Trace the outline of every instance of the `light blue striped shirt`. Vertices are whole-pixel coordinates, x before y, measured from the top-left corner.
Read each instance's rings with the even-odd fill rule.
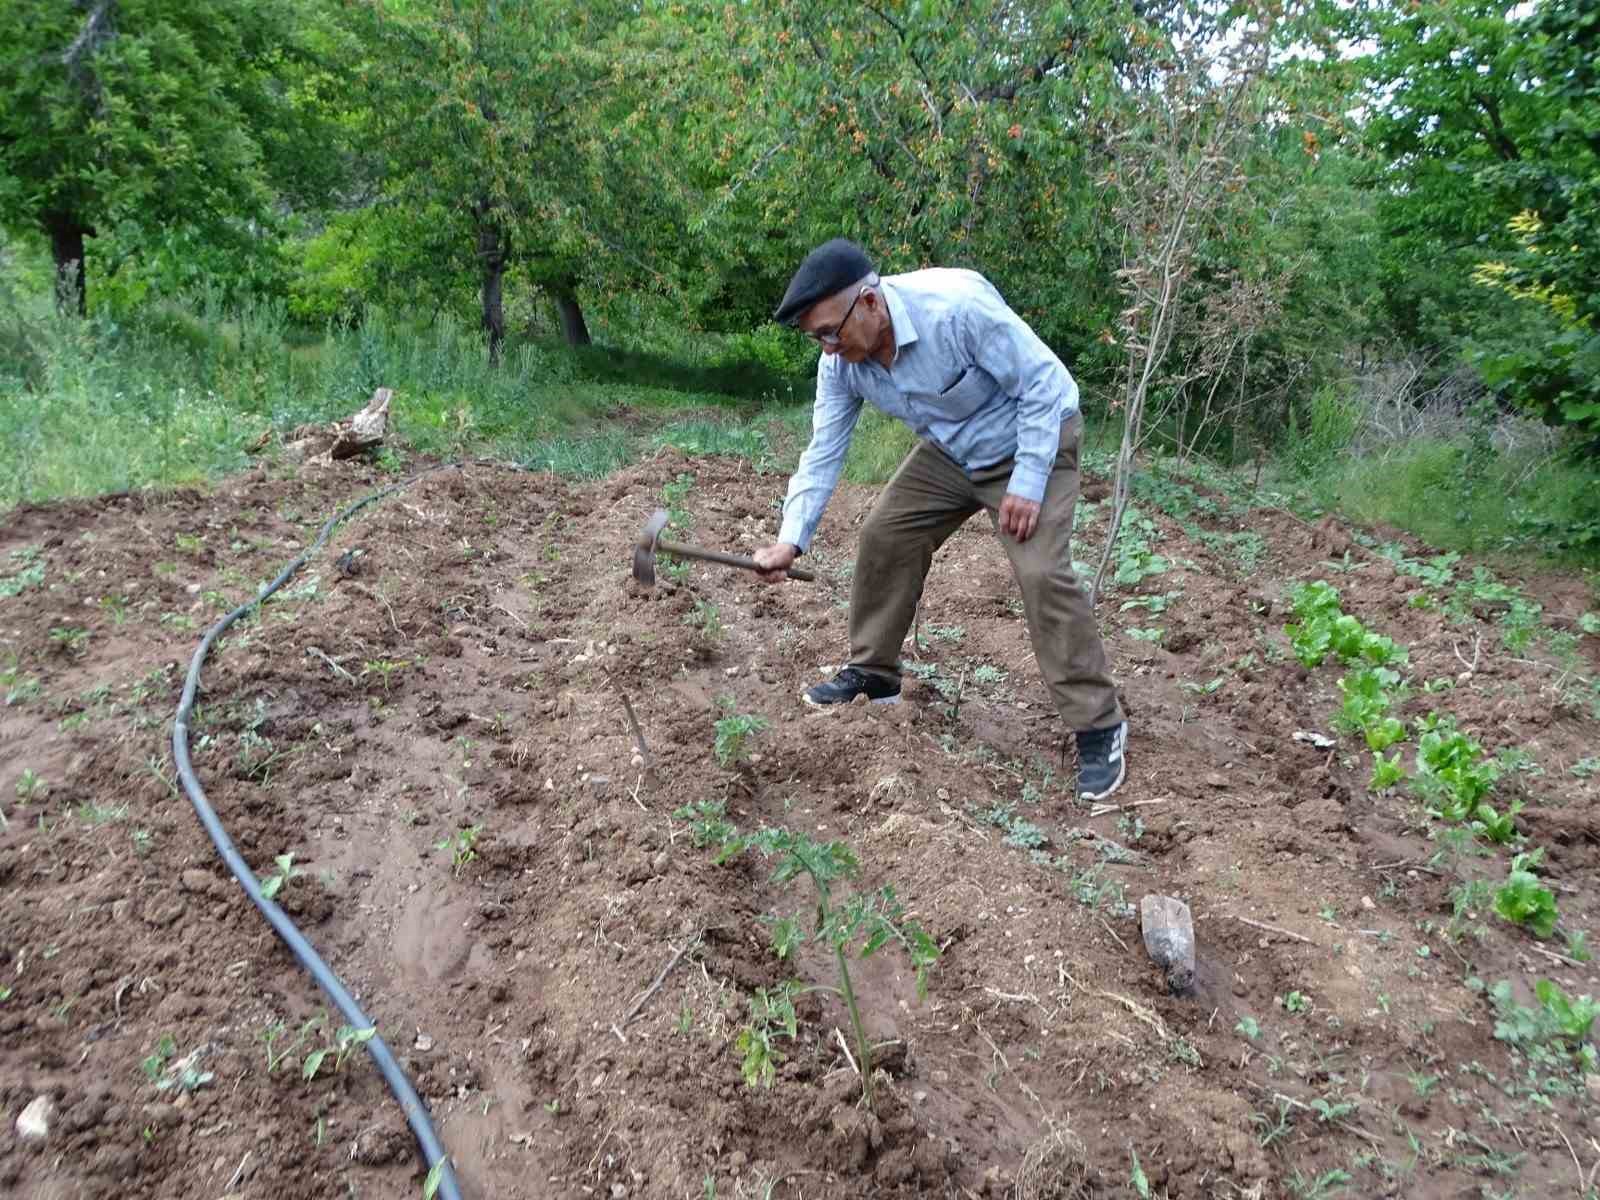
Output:
[[[1007,492],[1031,500],[1041,501],[1059,444],[1061,423],[1078,409],[1078,387],[1063,364],[980,273],[958,269],[928,269],[883,278],[879,287],[891,320],[897,350],[889,369],[870,358],[857,365],[825,353],[818,366],[812,438],[789,484],[778,540],[807,549],[835,487],[864,401],[901,420],[971,473],[1015,459]]]

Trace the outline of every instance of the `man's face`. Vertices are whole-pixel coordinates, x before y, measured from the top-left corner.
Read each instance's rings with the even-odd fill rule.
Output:
[[[848,362],[859,363],[867,358],[880,335],[881,313],[877,289],[861,285],[853,285],[816,304],[799,320],[799,328],[818,339],[824,354],[837,353]]]

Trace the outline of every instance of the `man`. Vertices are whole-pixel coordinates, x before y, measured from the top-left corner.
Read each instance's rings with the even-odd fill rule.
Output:
[[[849,702],[863,694],[874,703],[895,703],[900,697],[899,656],[935,550],[976,511],[987,509],[1017,576],[1035,657],[1065,725],[1077,734],[1080,798],[1096,802],[1113,794],[1124,780],[1127,729],[1086,592],[1072,574],[1070,548],[1081,428],[1076,385],[1064,366],[982,275],[967,270],[933,269],[880,278],[861,247],[837,238],[810,252],[788,286],[774,320],[797,327],[821,343],[812,437],[788,489],[778,541],[754,553],[768,583],[782,581],[785,569],[808,547],[837,481],[863,400],[908,424],[921,438],[880,495],[861,531],[852,583],[849,662],[833,679],[806,690],[804,700],[815,707]]]

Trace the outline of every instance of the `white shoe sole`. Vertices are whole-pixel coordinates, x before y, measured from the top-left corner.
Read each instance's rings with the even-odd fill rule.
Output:
[[[1117,776],[1108,788],[1098,793],[1079,791],[1078,799],[1091,802],[1099,802],[1105,800],[1119,790],[1125,779],[1126,773],[1126,760],[1124,756],[1119,761]]]

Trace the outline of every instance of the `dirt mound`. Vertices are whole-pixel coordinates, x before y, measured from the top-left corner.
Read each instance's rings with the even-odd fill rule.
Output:
[[[357,516],[301,574],[213,651],[193,727],[195,768],[242,851],[372,1014],[429,1103],[470,1197],[1127,1195],[1138,1171],[1154,1196],[1463,1195],[1491,1185],[1550,1195],[1595,1155],[1592,1105],[1576,1071],[1494,1039],[1495,1012],[1467,977],[1593,990],[1595,981],[1485,911],[1453,912],[1451,887],[1505,866],[1440,854],[1414,801],[1369,793],[1370,755],[1349,737],[1321,747],[1295,733],[1329,732],[1337,670],[1306,671],[1285,653],[1280,598],[1295,579],[1329,577],[1350,613],[1411,647],[1409,717],[1447,707],[1490,748],[1525,750],[1523,831],[1542,844],[1567,928],[1589,922],[1597,840],[1592,779],[1575,771],[1598,741],[1581,674],[1501,641],[1501,614],[1413,604],[1427,588],[1339,526],[1211,503],[1196,521],[1157,513],[1101,611],[1133,724],[1130,777],[1116,807],[1088,810],[1071,801],[1071,755],[1037,676],[1005,557],[985,522],[963,528],[935,560],[900,706],[809,711],[797,694],[843,659],[853,535],[874,493],[844,487],[808,560],[822,581],[770,589],[722,568],[663,569],[653,591],[630,580],[631,539],[652,508],[670,505],[691,541],[745,551],[769,538],[784,481],[741,462],[662,454],[592,486],[485,466],[440,469]],[[0,1187],[20,1196],[188,1197],[414,1195],[422,1176],[405,1122],[362,1053],[341,1055],[338,1022],[223,869],[173,779],[167,740],[183,671],[202,631],[298,552],[330,512],[388,479],[356,466],[302,479],[260,468],[210,491],[112,498],[17,512],[0,542],[3,938],[0,953]],[[779,827],[852,848],[865,890],[885,886],[941,951],[921,999],[909,957],[894,943],[852,966],[873,1055],[877,1105],[868,1111],[831,952],[809,940],[783,962],[771,949],[776,920],[812,927],[814,893],[750,852],[719,864],[714,821],[744,832]],[[1171,997],[1141,948],[1134,906],[1147,891],[1183,896],[1195,914],[1200,957],[1196,999]],[[745,1082],[751,1004],[797,977],[795,1036],[774,1035],[770,1086]],[[19,1133],[16,1118],[42,1096],[52,1111],[42,1138]],[[1104,514],[1087,505],[1083,557]]]

